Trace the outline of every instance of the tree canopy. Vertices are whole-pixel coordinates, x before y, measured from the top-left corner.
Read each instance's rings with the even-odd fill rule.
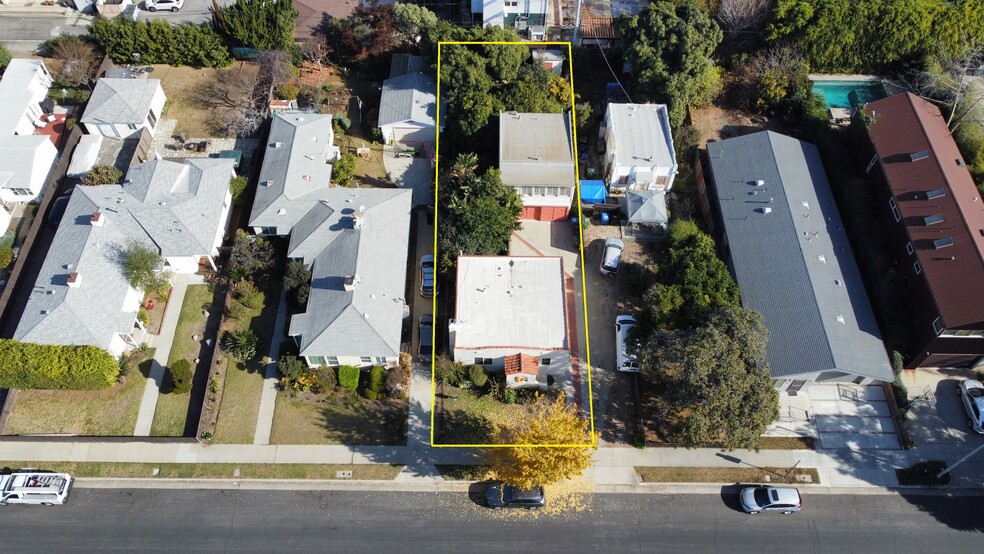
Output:
[[[677,4],[667,0],[651,2],[638,16],[622,15],[615,24],[622,37],[625,48],[624,59],[630,65],[633,78],[633,100],[639,102],[659,102],[667,104],[671,123],[675,127],[682,124],[686,116],[687,107],[701,105],[713,98],[720,88],[720,72],[710,57],[723,38],[723,33],[704,8],[692,1]]]
[[[282,49],[290,51],[295,50],[294,34],[298,13],[292,2],[280,0],[236,0],[234,4],[221,7],[213,0],[213,5],[210,9],[214,28],[234,44],[237,43],[244,47],[262,50],[275,50]]]
[[[566,403],[564,396],[560,395],[555,399],[541,397],[526,406],[509,425],[500,428],[498,442],[502,444],[529,445],[563,444],[584,446],[542,447],[506,447],[496,449],[493,458],[493,468],[498,478],[512,485],[524,488],[550,484],[578,476],[589,466],[593,453],[589,422],[578,414],[576,406]]]
[[[769,424],[778,417],[778,392],[773,388],[771,375],[764,360],[768,333],[758,313],[735,306],[727,306],[713,310],[705,326],[657,331],[641,344],[639,354],[643,369],[657,382],[665,385],[665,400],[683,421],[677,430],[677,437],[689,446],[721,444],[726,448],[743,448],[753,446]]]
[[[163,290],[169,284],[170,272],[162,271],[164,261],[156,249],[146,244],[136,241],[130,241],[122,253],[122,272],[132,288],[146,292]]]

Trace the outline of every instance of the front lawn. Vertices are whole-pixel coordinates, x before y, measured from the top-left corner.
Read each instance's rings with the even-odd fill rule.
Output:
[[[240,362],[227,370],[224,384],[223,399],[215,431],[211,440],[215,443],[240,444],[253,444],[258,412],[264,380],[262,369],[256,367],[251,371],[247,371]]]
[[[435,442],[439,444],[495,444],[497,429],[514,421],[518,412],[524,409],[521,402],[510,404],[504,403],[491,394],[483,394],[469,389],[444,385],[440,385],[436,391],[435,406],[439,417],[436,425]]]
[[[235,464],[231,463],[219,464],[136,463],[114,462],[45,462],[44,467],[50,471],[71,473],[74,477],[109,478],[149,478],[172,479],[206,478],[217,479],[278,479],[353,480],[393,480],[405,466],[388,464]],[[38,466],[37,461],[0,461],[0,467],[16,468]],[[351,472],[351,477],[339,477],[339,471]],[[238,478],[234,472],[238,469],[240,473]]]
[[[636,467],[635,471],[644,482],[662,483],[675,482],[694,483],[701,482],[724,483],[760,483],[765,482],[789,484],[803,483],[810,484],[820,484],[818,471],[813,468],[771,468],[735,467]]]
[[[139,360],[139,368],[136,362],[123,381],[110,388],[99,391],[60,391],[44,390],[20,391],[16,393],[13,407],[3,433],[8,435],[51,434],[64,434],[90,436],[132,436],[147,380],[145,374],[149,372],[150,359],[154,356],[152,349]]]
[[[278,394],[270,444],[334,444],[357,445],[406,445],[408,406],[407,400],[365,400],[354,396],[344,401],[329,400],[328,402],[310,403],[296,401],[284,394]]]

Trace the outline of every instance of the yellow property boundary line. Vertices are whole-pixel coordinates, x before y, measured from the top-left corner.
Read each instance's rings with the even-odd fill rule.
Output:
[[[575,111],[572,54],[571,42],[544,42],[530,43],[514,41],[494,42],[468,41],[443,41],[438,43],[437,65],[436,122],[434,185],[434,196],[435,206],[433,251],[437,260],[438,196],[439,189],[441,98],[441,54],[443,45],[520,45],[528,47],[534,45],[549,45],[566,47],[568,56],[569,82],[571,90],[570,111],[573,145],[573,155],[575,167],[575,196],[577,200],[579,245],[579,252],[581,263],[580,279],[581,283],[585,354],[584,367],[587,373],[590,435],[591,439],[590,443],[558,444],[451,444],[435,443],[434,439],[436,398],[435,356],[431,355],[431,397],[430,446],[438,448],[500,448],[507,447],[538,448],[575,447],[592,448],[597,446],[597,439],[594,426],[593,393],[591,377],[590,346],[586,298],[586,287],[584,261],[583,233],[580,195],[576,121]],[[432,299],[432,313],[436,314],[436,294]],[[436,349],[436,344],[432,337],[432,349]],[[436,333],[436,327],[432,327],[432,335]]]

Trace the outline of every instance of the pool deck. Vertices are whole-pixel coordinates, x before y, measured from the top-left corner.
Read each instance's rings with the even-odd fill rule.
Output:
[[[844,74],[809,74],[808,77],[811,81],[844,81],[851,82],[882,81],[884,78],[874,75]]]

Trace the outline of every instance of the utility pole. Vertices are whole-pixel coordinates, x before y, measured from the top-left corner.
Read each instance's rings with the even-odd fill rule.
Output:
[[[578,44],[579,33],[581,13],[582,0],[577,0],[577,5],[573,36],[572,41],[572,45],[577,46]]]

